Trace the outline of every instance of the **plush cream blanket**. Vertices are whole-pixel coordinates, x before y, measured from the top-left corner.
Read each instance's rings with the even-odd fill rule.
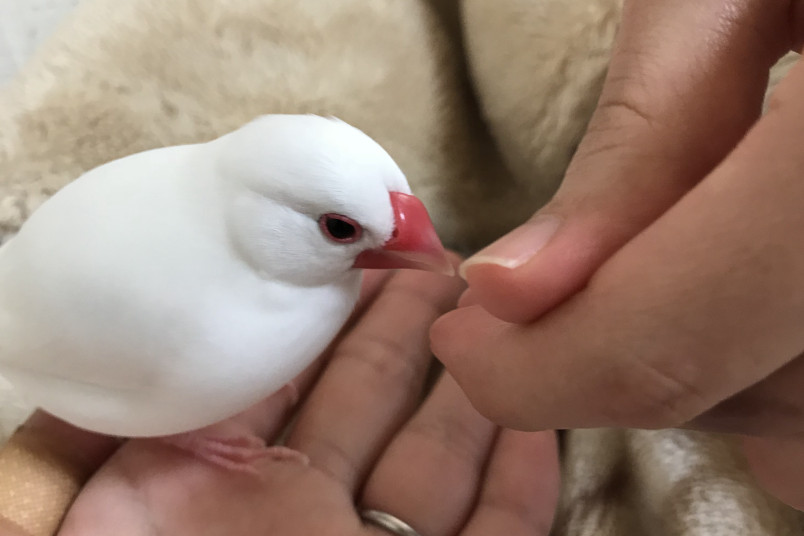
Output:
[[[45,198],[86,170],[108,160],[148,148],[204,140],[228,131],[258,114],[270,112],[306,112],[336,115],[371,134],[395,157],[434,216],[439,232],[450,246],[469,253],[519,223],[550,196],[557,185],[592,112],[603,79],[620,11],[620,0],[206,0],[84,0],[0,95],[0,240],[10,235]],[[729,439],[690,432],[589,430],[568,433],[564,447],[565,485],[556,535],[794,535],[804,529],[799,515],[768,497],[756,488]],[[7,435],[29,410],[8,386],[0,386],[0,435]]]

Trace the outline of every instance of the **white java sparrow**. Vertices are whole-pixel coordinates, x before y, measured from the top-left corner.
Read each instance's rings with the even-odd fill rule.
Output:
[[[87,172],[44,203],[0,250],[0,373],[40,408],[76,426],[99,433],[129,437],[166,436],[200,429],[235,415],[288,384],[322,352],[351,314],[359,293],[362,268],[417,268],[449,272],[451,267],[422,202],[412,195],[403,173],[388,154],[367,135],[340,120],[310,115],[265,115],[211,142],[150,150],[113,161]]]

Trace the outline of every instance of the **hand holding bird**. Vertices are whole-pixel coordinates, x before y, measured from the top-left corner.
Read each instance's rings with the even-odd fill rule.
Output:
[[[556,444],[553,433],[523,433],[501,430],[479,415],[448,375],[442,375],[422,406],[418,407],[432,360],[427,341],[429,326],[438,315],[453,307],[463,282],[418,271],[385,272],[367,272],[357,310],[329,350],[297,379],[302,402],[294,412],[283,394],[271,396],[237,419],[237,424],[272,444],[290,423],[285,443],[310,457],[310,465],[279,463],[268,458],[257,463],[260,479],[224,470],[159,442],[141,439],[129,440],[110,457],[111,439],[55,424],[53,419],[31,432],[47,439],[58,435],[63,455],[75,464],[100,466],[66,514],[59,536],[118,534],[123,526],[129,536],[172,535],[176,536],[249,535],[267,533],[287,535],[332,534],[363,536],[386,534],[360,521],[363,509],[381,509],[400,517],[423,535],[546,534],[556,507],[559,478]]]

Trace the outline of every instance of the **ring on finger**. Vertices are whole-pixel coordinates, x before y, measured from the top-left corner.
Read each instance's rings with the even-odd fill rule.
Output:
[[[360,510],[360,516],[363,521],[378,527],[388,532],[397,536],[420,536],[419,533],[408,524],[396,517],[386,512],[372,509]]]

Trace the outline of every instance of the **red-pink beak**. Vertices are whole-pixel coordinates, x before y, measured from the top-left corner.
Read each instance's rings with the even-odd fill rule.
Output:
[[[364,269],[395,269],[402,268],[417,269],[442,273],[446,275],[454,275],[455,271],[437,234],[425,207],[421,201],[414,196],[397,192],[390,192],[390,199],[395,218],[395,228],[391,237],[382,247],[360,253],[353,266]]]

